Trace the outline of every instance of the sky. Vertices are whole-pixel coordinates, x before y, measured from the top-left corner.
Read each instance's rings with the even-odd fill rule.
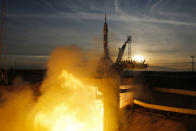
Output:
[[[109,44],[111,56],[115,59],[118,53],[118,48],[121,47],[125,40],[127,35],[131,35],[133,40],[132,43],[132,55],[142,55],[150,66],[150,70],[168,70],[173,71],[177,70],[186,71],[191,69],[191,55],[196,55],[196,0],[6,0],[7,7],[6,18],[6,35],[3,46],[4,53],[8,59],[9,66],[14,66],[28,68],[32,67],[37,68],[44,68],[47,62],[48,56],[56,47],[61,46],[74,44],[77,45],[86,51],[95,51],[101,54],[103,50],[103,34],[102,34],[104,19],[104,12],[106,12],[109,31]],[[126,51],[124,59],[126,59]]]

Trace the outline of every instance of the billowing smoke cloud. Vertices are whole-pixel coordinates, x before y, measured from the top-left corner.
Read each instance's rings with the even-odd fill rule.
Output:
[[[5,89],[3,90],[1,90],[2,96],[1,94],[0,111],[0,117],[1,115],[0,122],[0,130],[5,131],[10,131],[25,130],[26,128],[24,123],[28,115],[29,111],[34,103],[35,102],[34,99],[33,91],[31,88],[31,84],[30,86],[27,82],[23,81],[21,77],[17,77],[14,81],[12,86],[6,88],[9,88],[9,91]]]
[[[20,78],[16,78],[11,91],[2,91],[0,106],[0,131],[59,131],[63,130],[76,131],[90,131],[97,130],[101,131],[103,128],[103,119],[102,102],[96,98],[97,94],[101,95],[97,89],[97,87],[84,82],[79,79],[80,78],[85,77],[91,74],[91,68],[94,68],[92,62],[88,62],[88,60],[83,53],[79,47],[73,46],[64,47],[58,48],[52,52],[52,54],[49,59],[48,66],[48,70],[45,78],[41,85],[41,95],[37,98],[32,90],[33,86],[24,81]]]
[[[102,94],[97,89],[96,84],[92,82],[89,85],[88,80],[83,80],[88,77],[92,76],[93,72],[96,67],[96,60],[92,58],[88,59],[82,50],[76,46],[60,47],[53,51],[48,63],[48,70],[45,78],[40,87],[41,94],[38,97],[34,90],[34,85],[24,81],[21,77],[17,77],[13,82],[13,85],[1,91],[0,106],[0,130],[3,131],[60,131],[64,130],[73,131],[101,131],[103,128],[103,105],[101,100],[96,98]],[[171,129],[177,130],[180,129],[184,130],[184,127],[180,124],[173,121],[165,120],[158,118],[154,118],[135,113],[130,115],[130,110],[126,110],[120,114],[120,118],[121,124],[120,129],[125,131],[132,130],[148,130],[152,129],[155,130],[159,128],[160,130]],[[116,87],[117,80],[108,80],[101,86],[105,85],[105,87],[110,88],[105,94],[108,94],[108,97],[112,97],[116,98],[116,92],[112,92],[112,87]],[[118,110],[107,113],[106,115],[109,119],[105,121],[111,121],[114,119],[112,127],[116,129],[119,127],[115,124],[119,121],[112,114],[117,114]],[[109,102],[110,105],[107,109],[118,107],[117,99]],[[103,98],[108,101],[107,97]],[[164,125],[164,127],[160,126]]]

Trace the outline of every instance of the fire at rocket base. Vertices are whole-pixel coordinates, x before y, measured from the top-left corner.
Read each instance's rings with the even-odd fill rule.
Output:
[[[103,131],[118,131],[119,129],[119,87],[119,83],[118,79],[110,78],[102,80],[104,81],[103,87],[103,91],[102,91],[104,99],[103,100],[104,106],[103,104],[104,112],[104,118]]]

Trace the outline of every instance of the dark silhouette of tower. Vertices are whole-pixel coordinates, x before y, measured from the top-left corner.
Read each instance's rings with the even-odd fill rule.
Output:
[[[7,68],[6,59],[1,55],[3,55],[2,46],[4,43],[6,28],[6,0],[2,0],[1,3],[2,1],[1,6],[1,12],[0,27],[0,83],[7,84]]]
[[[2,0],[1,3],[2,4],[1,7],[1,15],[0,30],[0,56],[2,53],[2,46],[5,33],[5,29],[6,19],[6,5],[5,0]]]
[[[191,56],[192,62],[192,71],[194,71],[194,60],[195,56]]]

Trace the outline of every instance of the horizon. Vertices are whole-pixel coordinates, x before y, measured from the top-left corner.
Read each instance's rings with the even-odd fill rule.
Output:
[[[8,59],[7,63],[9,67],[14,67],[35,68],[45,68],[47,64],[47,60],[50,54],[55,48],[60,46],[75,45],[79,46],[85,52],[95,52],[99,55],[103,54],[103,29],[105,10],[107,13],[107,19],[109,31],[109,43],[111,58],[116,59],[118,52],[118,48],[120,48],[124,42],[127,35],[131,35],[133,39],[132,46],[132,55],[142,55],[151,68],[146,70],[179,71],[191,71],[191,57],[189,56],[195,55],[196,47],[196,22],[195,11],[196,1],[192,0],[179,0],[181,1],[173,0],[174,1],[169,0],[165,1],[161,0],[142,0],[138,1],[132,0],[107,0],[95,1],[97,0],[81,2],[77,0],[73,1],[65,0],[56,1],[48,0],[30,1],[21,0],[15,1],[7,0],[6,3],[6,37],[2,46],[4,53]],[[124,57],[126,59],[127,51]]]

